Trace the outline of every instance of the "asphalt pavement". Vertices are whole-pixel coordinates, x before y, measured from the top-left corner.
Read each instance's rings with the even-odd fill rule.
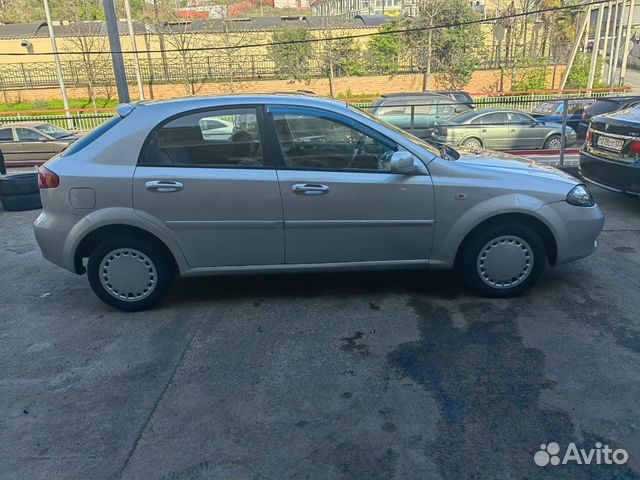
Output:
[[[593,189],[608,217],[595,254],[579,262],[547,269],[539,284],[523,297],[506,300],[479,299],[449,273],[394,272],[210,278],[177,281],[169,298],[157,310],[128,314],[107,307],[92,294],[85,280],[42,260],[30,227],[38,212],[0,213],[0,479],[22,479],[429,479],[640,478],[640,200]],[[535,465],[534,453],[551,442],[590,450],[598,442],[629,453],[624,465]]]

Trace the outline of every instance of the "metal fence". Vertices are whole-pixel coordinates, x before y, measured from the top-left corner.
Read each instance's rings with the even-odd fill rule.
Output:
[[[201,83],[226,82],[233,79],[240,80],[278,79],[286,77],[278,63],[268,54],[243,55],[238,54],[213,56],[191,55],[185,59],[175,56],[146,58],[141,56],[139,64],[143,83],[150,85],[178,83]],[[0,90],[9,91],[55,88],[59,85],[54,62],[23,63],[3,64],[0,70]],[[110,55],[95,55],[86,62],[79,60],[65,60],[61,65],[66,87],[84,88],[90,84],[96,87],[115,86]],[[338,76],[353,75],[378,75],[419,73],[420,69],[410,57],[399,59],[397,70],[391,71],[385,68],[377,67],[362,56],[360,66],[356,61],[342,67],[336,65],[334,74]],[[307,75],[311,77],[321,77],[327,74],[318,56],[313,55],[309,61]],[[125,72],[130,84],[136,84],[135,67],[132,58],[125,58]],[[493,60],[485,59],[478,69],[491,69],[499,67]],[[501,62],[500,67],[509,66]],[[435,68],[433,73],[438,73],[439,69]]]
[[[50,114],[44,113],[33,114],[31,113],[15,113],[0,115],[0,124],[5,124],[19,122],[36,122],[51,123],[75,132],[81,132],[91,130],[95,128],[114,116],[115,111],[87,112],[78,111],[80,112],[74,112],[69,116],[62,112]]]

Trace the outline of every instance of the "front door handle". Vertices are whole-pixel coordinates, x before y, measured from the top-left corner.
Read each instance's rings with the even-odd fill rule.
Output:
[[[328,186],[319,184],[293,184],[292,189],[293,193],[305,195],[320,195],[329,193],[330,190]]]
[[[174,181],[158,180],[153,181],[149,181],[145,183],[145,189],[151,192],[163,193],[167,193],[176,192],[183,190],[184,186],[181,182]]]

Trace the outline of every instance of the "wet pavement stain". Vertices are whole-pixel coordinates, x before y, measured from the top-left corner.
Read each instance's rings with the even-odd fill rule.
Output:
[[[364,336],[364,333],[360,331],[356,331],[353,335],[349,337],[344,337],[340,339],[345,343],[341,347],[342,350],[348,352],[364,357],[368,356],[370,353],[366,344],[361,342]]]
[[[533,456],[543,442],[554,441],[565,447],[572,441],[585,448],[594,447],[585,433],[577,440],[571,419],[567,412],[541,407],[539,400],[542,389],[554,387],[544,374],[544,355],[536,349],[525,347],[516,322],[518,314],[515,308],[499,309],[490,303],[474,302],[456,306],[465,318],[467,327],[462,329],[455,326],[448,309],[415,297],[409,302],[418,316],[419,340],[401,345],[386,357],[404,376],[408,376],[430,393],[438,404],[441,415],[436,440],[425,448],[425,453],[436,461],[443,477],[448,479],[559,478],[575,479],[590,478],[639,478],[627,465],[569,465],[538,467],[533,462]]]

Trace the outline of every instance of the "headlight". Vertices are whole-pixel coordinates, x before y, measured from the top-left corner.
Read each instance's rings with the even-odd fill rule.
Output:
[[[572,189],[567,195],[566,199],[568,203],[576,206],[589,207],[594,205],[594,201],[592,196],[584,184],[579,184]]]

